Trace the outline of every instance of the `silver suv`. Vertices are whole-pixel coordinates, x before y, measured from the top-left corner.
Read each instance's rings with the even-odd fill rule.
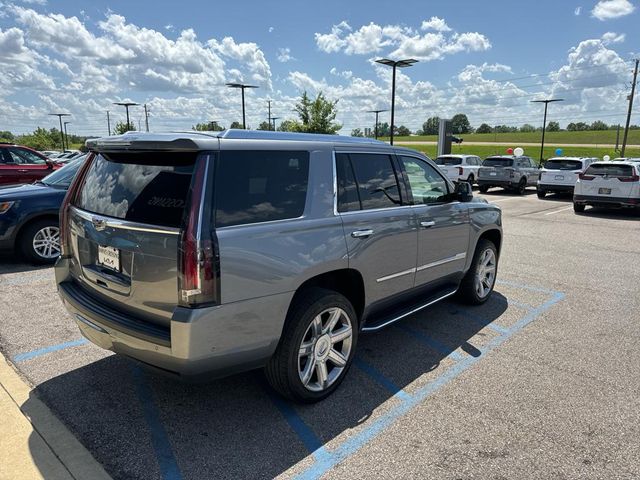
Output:
[[[503,155],[487,157],[483,162],[478,172],[477,182],[480,192],[485,193],[492,187],[501,187],[508,190],[512,190],[521,195],[525,193],[527,186],[536,186],[540,175],[539,169],[531,158],[524,156]]]
[[[270,384],[282,394],[297,401],[316,402],[336,389],[350,367],[360,332],[377,330],[455,293],[472,305],[485,302],[493,290],[502,238],[500,208],[473,197],[468,183],[455,186],[421,153],[371,140],[350,137],[230,130],[222,133],[130,134],[87,141],[91,154],[72,185],[61,208],[61,255],[55,267],[59,294],[85,337],[98,345],[178,377],[218,377],[263,366]]]

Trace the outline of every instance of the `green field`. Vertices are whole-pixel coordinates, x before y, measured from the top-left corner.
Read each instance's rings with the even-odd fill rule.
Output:
[[[480,156],[482,158],[496,154],[505,154],[507,147],[490,145],[462,145],[453,145],[451,153],[458,154],[472,154]],[[563,156],[594,157],[602,158],[605,155],[609,155],[613,159],[619,155],[610,148],[586,147],[569,147],[563,148]],[[421,151],[430,157],[435,158],[437,149],[436,145],[414,145],[404,145],[410,148]],[[540,151],[539,147],[524,148],[525,154],[537,160],[539,157]],[[640,148],[628,148],[626,151],[626,156],[633,157],[640,157]],[[544,158],[549,158],[556,155],[555,151],[557,147],[545,147],[544,152]],[[402,145],[401,142],[394,142],[398,146]]]
[[[616,144],[616,131],[612,130],[606,130],[604,131],[587,131],[571,132],[567,131],[553,132],[547,132],[545,136],[545,143],[576,144]],[[539,143],[541,139],[541,132],[532,132],[528,133],[514,132],[515,133],[481,134],[463,134],[459,135],[465,142],[502,142],[504,143],[511,142],[515,148],[518,142],[527,143]],[[437,141],[437,135],[430,135],[426,136],[394,137],[394,142],[431,141]],[[640,130],[630,130],[627,143],[630,145],[640,145]],[[623,132],[621,129],[620,138],[620,143],[622,142]],[[380,138],[380,140],[388,140],[388,138]]]

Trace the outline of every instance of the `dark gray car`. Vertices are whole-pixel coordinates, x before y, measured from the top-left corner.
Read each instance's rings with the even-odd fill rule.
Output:
[[[353,359],[359,333],[376,330],[456,293],[465,302],[482,304],[493,291],[502,237],[500,208],[472,197],[469,184],[453,185],[424,154],[375,141],[348,137],[231,130],[222,133],[126,134],[87,142],[92,154],[72,185],[61,209],[61,256],[55,267],[59,293],[84,335],[96,344],[177,377],[217,377],[263,366],[271,385],[282,394],[299,401],[317,401],[329,395],[343,379]]]

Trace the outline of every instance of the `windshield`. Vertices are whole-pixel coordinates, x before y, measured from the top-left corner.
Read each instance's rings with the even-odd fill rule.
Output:
[[[497,157],[491,157],[483,160],[482,166],[489,167],[508,167],[513,166],[513,159]]]
[[[48,186],[55,186],[68,188],[80,167],[84,162],[86,155],[75,159],[66,165],[47,176],[42,181],[42,183]]]
[[[545,169],[556,170],[582,170],[582,162],[578,160],[556,159],[549,159],[545,164]]]
[[[461,163],[461,159],[456,157],[446,157],[442,156],[435,159],[435,163],[438,165],[460,165]]]

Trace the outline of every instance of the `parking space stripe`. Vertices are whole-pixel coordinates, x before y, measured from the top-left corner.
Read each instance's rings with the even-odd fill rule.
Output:
[[[22,353],[17,355],[12,358],[13,362],[17,363],[29,360],[36,357],[58,351],[73,347],[81,346],[87,344],[89,341],[83,338],[81,339],[67,342],[55,345],[50,346],[29,352]]]
[[[327,456],[294,478],[307,480],[319,478],[332,468],[348,458],[374,439],[417,405],[421,403],[428,397],[445,385],[456,378],[470,367],[485,357],[484,353],[488,353],[505,342],[514,334],[522,329],[555,304],[564,299],[564,294],[556,291],[550,291],[552,298],[544,303],[539,307],[533,309],[504,334],[493,338],[489,343],[482,348],[483,356],[468,356],[448,369],[439,377],[419,389],[411,396],[364,428],[360,432],[344,442]]]
[[[549,212],[545,213],[545,215],[551,215],[565,211],[569,210],[573,208],[573,205],[570,205],[572,206],[562,208],[558,210],[556,210]]]
[[[403,324],[396,324],[396,327],[410,335],[437,352],[453,359],[457,361],[461,360],[465,357],[455,350],[419,331]]]
[[[181,480],[182,476],[173,453],[169,439],[153,400],[152,390],[144,373],[139,366],[135,365],[132,368],[132,375],[143,413],[149,429],[152,445],[155,452],[160,470],[161,476],[163,480]]]
[[[354,360],[354,365],[371,377],[375,381],[397,397],[404,400],[410,398],[410,395],[401,388],[393,383],[393,382],[372,366],[363,360],[356,357]]]

